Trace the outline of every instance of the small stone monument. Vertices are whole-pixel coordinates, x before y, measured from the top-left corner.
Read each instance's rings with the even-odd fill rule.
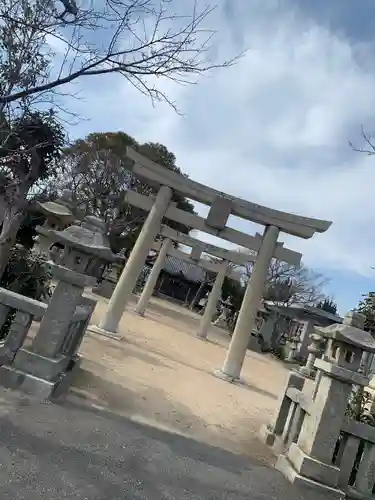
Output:
[[[44,203],[37,202],[37,211],[45,216],[45,221],[43,226],[37,226],[36,228],[38,235],[35,239],[35,243],[33,251],[47,255],[48,255],[50,246],[54,243],[51,239],[50,229],[60,231],[65,229],[74,222],[75,218],[72,212],[73,205],[71,192],[65,189],[60,197],[54,201],[48,201]]]
[[[99,272],[96,276],[97,277],[97,281],[96,285],[92,288],[93,293],[109,299],[112,295],[122,271],[125,263],[126,262],[125,251],[123,248],[119,253],[114,255],[112,261],[108,262],[108,260],[104,268],[108,272],[103,277],[103,272]]]
[[[96,217],[86,217],[81,226],[71,226],[62,231],[48,230],[52,241],[56,241],[63,245],[62,265],[51,264],[51,273],[57,284],[48,306],[41,320],[39,328],[30,347],[19,349],[11,366],[0,366],[0,381],[6,386],[23,389],[26,385],[29,391],[47,398],[55,394],[64,376],[74,371],[79,365],[80,358],[77,353],[96,302],[82,297],[85,287],[90,285],[96,280],[90,275],[93,268],[93,262],[97,259],[112,259],[112,252],[106,244],[104,222]]]
[[[323,338],[318,332],[313,332],[310,336],[311,342],[307,349],[309,354],[305,365],[299,368],[299,373],[308,378],[313,379],[315,378],[316,372],[315,363],[316,359],[320,357],[322,353],[323,349],[324,341],[323,343]]]

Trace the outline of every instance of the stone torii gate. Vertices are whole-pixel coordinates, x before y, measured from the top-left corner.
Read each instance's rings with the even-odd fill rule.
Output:
[[[225,276],[238,281],[240,278],[239,274],[229,267],[229,263],[232,262],[239,266],[243,266],[249,262],[253,262],[256,256],[248,255],[242,253],[224,249],[211,244],[207,244],[197,239],[176,231],[166,226],[164,226],[159,234],[165,238],[163,242],[154,242],[152,249],[158,251],[159,254],[154,264],[143,290],[135,310],[139,315],[143,316],[147,307],[164,262],[167,255],[169,255],[202,268],[207,271],[217,273],[216,278],[202,317],[197,334],[199,338],[206,339],[209,327],[216,308],[217,303],[220,298],[222,286]],[[190,254],[173,247],[172,241],[180,243],[191,248]],[[221,259],[219,262],[213,262],[201,257],[203,253],[217,257]]]
[[[253,244],[258,253],[250,280],[247,286],[233,336],[222,369],[215,373],[225,380],[232,382],[239,379],[248,344],[249,335],[253,328],[258,308],[265,287],[269,265],[273,257],[298,266],[302,255],[278,246],[277,240],[281,231],[307,240],[317,232],[323,233],[333,224],[328,221],[304,217],[268,208],[218,191],[196,182],[153,162],[131,148],[127,148],[127,156],[134,161],[133,173],[139,178],[146,179],[147,183],[161,186],[155,199],[149,198],[129,191],[125,201],[134,205],[137,198],[149,212],[148,216],[109,303],[107,311],[98,327],[107,334],[116,333],[126,304],[131,296],[134,286],[155,238],[159,231],[163,218],[174,220],[196,229],[209,233],[248,248]],[[210,206],[210,210],[206,219],[185,212],[170,205],[174,189],[186,197]],[[226,227],[228,219],[231,214],[265,226],[264,233],[260,240]]]

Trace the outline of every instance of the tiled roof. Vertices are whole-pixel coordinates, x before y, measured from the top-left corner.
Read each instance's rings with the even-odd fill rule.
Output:
[[[336,314],[333,314],[324,310],[323,309],[307,305],[299,304],[296,303],[288,306],[285,305],[285,303],[279,303],[272,301],[265,300],[263,303],[268,306],[272,308],[273,307],[279,308],[280,310],[284,309],[290,311],[290,312],[295,311],[299,311],[303,310],[305,313],[317,316],[320,316],[325,318],[331,320],[336,323],[342,323],[343,318]]]
[[[204,280],[206,275],[205,271],[201,268],[192,264],[186,262],[172,256],[167,256],[163,266],[163,270],[175,276],[179,276],[183,275],[185,279],[191,282],[200,283]]]

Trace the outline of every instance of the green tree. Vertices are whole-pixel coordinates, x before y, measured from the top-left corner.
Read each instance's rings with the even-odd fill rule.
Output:
[[[136,179],[132,173],[132,164],[126,156],[126,146],[131,146],[150,159],[176,172],[181,173],[180,169],[176,166],[176,157],[165,146],[157,143],[138,144],[136,140],[123,132],[110,132],[108,133],[93,133],[84,139],[77,140],[65,150],[62,160],[62,172],[55,181],[50,184],[50,189],[55,192],[64,189],[70,189],[77,205],[84,213],[95,215],[102,218],[108,223],[110,243],[114,250],[118,251],[122,248],[132,249],[147,214],[143,211],[124,202],[126,191],[130,188],[140,193],[148,195],[156,193],[156,189],[146,183]],[[175,192],[172,199],[176,203],[177,207],[194,214],[194,206],[180,194]],[[188,233],[190,228],[173,221],[168,221],[168,225],[179,231]]]
[[[0,149],[0,213],[2,217],[0,221],[1,225],[0,240],[0,277],[2,276],[8,260],[10,250],[15,241],[17,233],[29,208],[33,197],[41,184],[45,183],[47,178],[55,173],[57,164],[65,138],[63,128],[56,119],[53,112],[26,112],[18,118],[4,124],[1,130],[3,139]]]
[[[241,307],[244,294],[246,288],[239,282],[225,276],[224,282],[222,288],[222,297],[225,299],[230,298],[233,305],[234,311],[239,311]]]
[[[337,310],[338,308],[336,303],[330,298],[328,297],[323,300],[319,301],[316,306],[316,307],[332,314],[337,314]]]
[[[362,295],[363,299],[359,303],[356,309],[359,313],[363,314],[365,318],[365,324],[364,329],[369,332],[373,335],[375,335],[375,292],[371,292]]]

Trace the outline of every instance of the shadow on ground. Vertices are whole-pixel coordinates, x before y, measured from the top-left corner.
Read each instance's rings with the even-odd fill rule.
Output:
[[[84,403],[105,409],[119,416],[129,418],[137,422],[146,423],[155,427],[183,435],[193,437],[199,441],[213,444],[228,450],[233,449],[234,443],[232,434],[223,426],[219,424],[208,423],[197,415],[192,413],[189,407],[184,405],[177,401],[169,399],[167,392],[144,384],[138,392],[131,390],[124,385],[116,384],[85,369],[81,369],[73,383],[72,393]],[[263,465],[273,465],[275,461],[274,454],[250,432],[247,437],[246,446],[242,444],[254,457],[254,461]]]
[[[109,343],[107,339],[96,337],[98,342],[102,341],[108,354],[112,353],[118,357],[118,351],[121,350],[122,358],[126,364],[127,357],[133,357],[145,362],[155,367],[162,366],[173,370],[173,364],[175,363],[200,372],[213,376],[214,370],[200,367],[195,364],[185,362],[180,358],[178,359],[170,354],[167,354],[161,350],[147,344],[135,341],[130,338],[117,343],[111,347],[108,347]],[[242,383],[238,384],[240,388],[254,392],[277,401],[277,396],[273,393],[262,388],[258,387],[246,380]],[[160,361],[161,357],[165,362]],[[136,349],[132,348],[132,346],[138,348]],[[152,355],[153,352],[157,357]],[[217,346],[222,347],[218,343]]]
[[[89,498],[93,500],[122,500],[128,498],[134,500],[266,500],[322,500],[316,496],[292,487],[277,471],[256,465],[247,458],[170,433],[132,422],[107,411],[99,411],[83,405],[81,401],[71,395],[69,400],[59,404],[46,404],[13,392],[5,395],[9,406],[8,414],[0,418],[1,437],[0,450],[0,497],[4,500],[55,500],[63,498]]]

